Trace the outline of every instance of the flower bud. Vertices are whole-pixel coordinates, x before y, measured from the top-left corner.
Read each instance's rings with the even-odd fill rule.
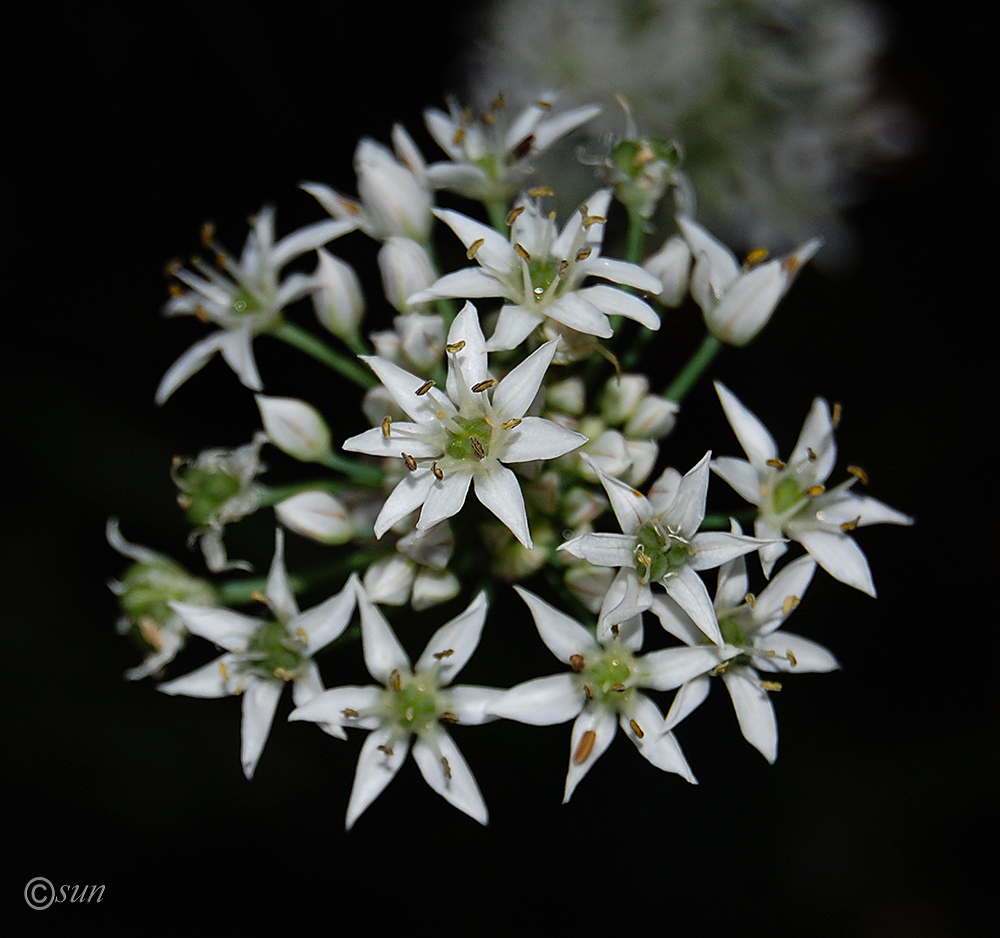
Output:
[[[377,561],[368,568],[363,577],[363,587],[373,602],[397,606],[406,603],[415,577],[416,563],[401,554],[397,553]]]
[[[448,570],[435,570],[428,568],[421,568],[417,573],[413,582],[410,602],[413,609],[419,611],[447,601],[457,596],[461,589],[461,584],[458,578]]]
[[[301,535],[325,544],[342,544],[348,542],[354,536],[354,529],[346,509],[340,501],[328,493],[316,490],[301,492],[282,501],[275,505],[275,512],[279,520],[284,526]]]
[[[378,254],[378,263],[386,299],[399,312],[405,314],[426,308],[431,301],[411,305],[408,301],[409,297],[430,287],[437,279],[437,274],[430,258],[423,246],[410,238],[399,236],[392,236],[387,239]]]
[[[582,414],[586,404],[586,391],[582,379],[574,377],[551,384],[546,389],[546,406],[568,415],[577,416]]]
[[[262,395],[255,396],[259,408],[264,429],[271,443],[287,454],[301,461],[310,462],[322,461],[331,448],[331,435],[327,424],[315,409],[301,400],[289,398],[266,397]]]
[[[621,477],[622,481],[633,486],[639,486],[647,479],[654,467],[659,455],[659,446],[655,441],[640,439],[626,439],[625,448],[630,460],[629,467]]]
[[[316,286],[312,296],[316,317],[321,324],[334,335],[345,339],[356,335],[365,309],[365,303],[361,285],[355,272],[349,264],[335,257],[322,248],[317,248],[319,261],[314,275]]]
[[[365,208],[380,236],[402,235],[422,243],[427,243],[432,224],[431,201],[428,192],[411,170],[398,161],[388,149],[367,137],[359,143],[355,155],[355,166],[358,182],[358,191]]]
[[[691,258],[691,252],[686,241],[678,234],[667,239],[662,248],[643,263],[643,268],[660,280],[662,287],[657,299],[670,308],[679,306],[687,293]]]
[[[635,374],[628,374],[609,379],[602,392],[599,401],[600,414],[605,423],[611,426],[621,425],[629,418],[649,389],[649,382],[645,375]]]
[[[675,425],[679,407],[677,403],[656,395],[647,395],[638,404],[630,414],[623,429],[625,436],[631,439],[659,439],[669,434]]]

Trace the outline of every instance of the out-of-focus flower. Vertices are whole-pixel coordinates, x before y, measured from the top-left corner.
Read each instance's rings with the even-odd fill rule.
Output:
[[[331,451],[331,433],[325,421],[315,408],[303,401],[293,398],[267,397],[263,395],[255,395],[265,432],[270,443],[287,454],[300,461],[311,462],[321,461]]]

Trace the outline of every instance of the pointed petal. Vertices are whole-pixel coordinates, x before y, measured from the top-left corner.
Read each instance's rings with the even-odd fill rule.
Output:
[[[425,650],[415,665],[415,672],[436,671],[442,684],[450,684],[468,661],[478,644],[480,639],[487,611],[487,601],[485,592],[480,592],[463,612],[438,629],[430,639]]]
[[[269,732],[284,685],[284,681],[249,678],[244,689],[242,707],[242,735],[241,758],[244,774],[248,779],[252,777]]]
[[[580,535],[560,545],[559,550],[563,550],[573,556],[587,561],[597,566],[624,567],[633,567],[636,536],[627,534],[599,533]]]
[[[386,500],[375,522],[374,531],[376,538],[380,538],[392,527],[422,505],[436,480],[430,469],[419,469],[406,474]]]
[[[633,711],[630,718],[623,714],[620,718],[621,727],[644,757],[653,765],[662,770],[679,774],[692,784],[698,784],[673,733],[663,731],[664,718],[658,707],[646,695],[636,694],[633,703]],[[632,721],[641,729],[641,737],[635,730]]]
[[[218,698],[228,696],[238,691],[227,677],[236,671],[236,659],[234,655],[228,654],[220,657],[188,674],[168,682],[158,685],[157,690],[172,695],[179,695],[206,698]]]
[[[607,494],[613,510],[624,534],[632,535],[653,518],[653,507],[645,496],[633,487],[605,473],[591,460],[584,456],[585,460],[597,474]]]
[[[280,528],[275,529],[275,550],[268,576],[266,590],[268,606],[279,621],[288,621],[298,615],[299,609],[289,583],[284,561],[284,531]]]
[[[170,366],[162,378],[155,395],[156,404],[161,405],[185,382],[205,365],[220,349],[226,334],[223,330],[219,330],[192,345]]]
[[[703,532],[695,536],[690,543],[694,552],[688,563],[693,570],[705,570],[714,568],[767,545],[767,541],[743,535],[735,535],[724,532]]]
[[[450,471],[440,480],[435,478],[427,493],[416,529],[424,532],[458,513],[464,505],[472,478],[471,471]]]
[[[558,659],[569,666],[573,655],[597,651],[601,648],[592,634],[578,622],[532,593],[516,585],[513,588],[529,607],[542,640]]]
[[[775,761],[777,754],[777,728],[774,710],[767,691],[762,688],[755,672],[745,667],[734,667],[726,670],[722,675],[734,705],[742,734],[771,764]]]
[[[604,598],[598,619],[597,634],[598,640],[604,643],[611,641],[615,636],[614,626],[618,626],[618,636],[635,652],[641,647],[643,635],[641,613],[648,609],[652,600],[652,593],[648,586],[640,583],[635,571],[632,567],[623,567],[616,576]]]
[[[386,787],[398,771],[409,749],[410,739],[397,740],[390,747],[391,733],[390,728],[380,727],[370,733],[362,747],[346,815],[345,829],[350,830],[358,818]]]
[[[659,330],[661,324],[659,317],[647,303],[638,297],[621,289],[607,285],[595,285],[577,291],[579,296],[607,316],[622,316],[637,322],[653,331]]]
[[[776,631],[759,639],[754,644],[754,660],[755,664],[787,672],[827,672],[839,669],[839,662],[829,650],[815,642],[797,635],[780,631]]]
[[[760,491],[761,479],[759,473],[748,461],[732,457],[718,457],[712,461],[711,468],[717,475],[725,481],[742,497],[754,505],[759,505],[762,497]]]
[[[664,515],[664,521],[672,530],[680,532],[684,536],[690,538],[695,535],[704,519],[710,473],[711,450],[702,457],[698,463],[682,477],[675,499]]]
[[[483,825],[488,824],[488,811],[472,772],[450,735],[441,728],[430,738],[418,738],[413,747],[413,757],[429,786],[451,804]]]
[[[778,458],[777,444],[762,423],[720,382],[715,382],[715,387],[727,418],[736,436],[752,465],[759,470],[766,466],[767,460]]]
[[[499,422],[523,417],[528,410],[537,395],[546,371],[551,363],[558,345],[558,340],[553,340],[541,346],[514,368],[500,381],[495,390],[492,401]]]
[[[345,451],[398,459],[403,451],[416,458],[433,458],[442,455],[444,444],[444,434],[435,432],[424,425],[416,423],[399,421],[392,423],[388,438],[381,427],[375,427],[349,438],[343,442],[342,447]]]
[[[802,545],[825,570],[836,579],[873,597],[876,593],[867,559],[861,549],[852,538],[843,533],[817,529],[798,530],[789,528],[789,534]]]
[[[459,725],[479,725],[493,721],[499,717],[492,711],[505,694],[504,689],[474,685],[457,685],[449,688],[447,692],[448,710],[456,716]]]
[[[804,423],[795,447],[790,458],[790,463],[794,465],[805,464],[810,466],[813,477],[816,482],[825,482],[835,465],[837,452],[831,415],[826,401],[821,398],[816,398]]]
[[[662,285],[659,279],[648,271],[638,265],[625,261],[599,256],[582,262],[580,266],[585,269],[587,275],[601,277],[619,284],[630,286],[642,291],[656,295],[660,293]],[[659,323],[657,318],[657,328]]]
[[[507,526],[524,547],[531,549],[533,546],[529,530],[523,497],[518,479],[512,471],[498,463],[494,463],[487,470],[476,473],[474,477],[476,495],[480,502]]]
[[[443,409],[447,415],[454,415],[455,407],[448,398],[435,389],[419,395],[415,393],[427,382],[423,378],[413,375],[386,359],[376,356],[359,356],[375,373],[397,405],[416,423],[435,428],[439,422],[436,414]]]
[[[706,674],[695,678],[683,685],[677,692],[666,716],[663,727],[667,731],[671,730],[701,705],[707,697],[711,687],[711,678]]]
[[[753,610],[753,621],[758,624],[759,635],[768,633],[779,627],[795,607],[797,601],[803,597],[812,579],[816,565],[815,559],[808,554],[785,565],[757,597]]]
[[[613,741],[617,728],[617,719],[613,712],[602,707],[587,706],[580,714],[574,723],[571,738],[569,767],[566,780],[563,803],[568,802],[577,786],[586,774]],[[583,741],[586,733],[593,733],[592,742],[589,746]]]
[[[227,363],[232,369],[245,387],[255,391],[261,391],[263,387],[256,365],[252,349],[252,335],[248,328],[241,328],[224,332],[219,345],[220,352]]]
[[[662,584],[668,593],[706,636],[716,643],[722,645],[723,641],[715,611],[706,587],[696,572],[689,567],[685,566],[678,569],[675,575],[665,579]]]
[[[490,352],[509,350],[518,347],[545,318],[520,306],[507,304],[502,307],[493,334],[486,345]]]
[[[581,712],[586,700],[576,675],[571,672],[527,681],[508,690],[493,706],[492,711],[496,716],[532,725],[548,725],[561,723],[574,718]]]
[[[520,425],[505,433],[503,448],[498,458],[505,463],[517,463],[538,460],[554,459],[578,448],[589,440],[586,436],[563,427],[550,420],[539,417],[523,417]]]
[[[722,659],[717,646],[711,645],[701,645],[697,647],[670,648],[648,653],[641,658],[641,665],[644,673],[642,686],[661,691],[672,690],[717,666]]]
[[[382,688],[374,685],[364,686],[343,686],[327,690],[303,703],[299,704],[288,716],[289,721],[308,721],[335,728],[341,731],[332,734],[347,738],[341,728],[346,727],[373,730],[378,726],[378,718],[371,716],[365,716],[365,711],[376,711],[386,691]],[[350,716],[351,711],[360,716]]]
[[[289,623],[289,630],[296,633],[301,629],[309,653],[313,654],[341,635],[351,621],[356,604],[357,575],[352,573],[345,585],[339,592],[323,602],[302,613]]]
[[[613,330],[607,317],[603,312],[581,295],[582,290],[565,294],[544,306],[544,313],[550,318],[582,333],[608,339],[613,335]]]
[[[650,610],[659,620],[665,630],[690,646],[699,646],[705,644],[705,635],[694,623],[691,619],[670,596],[663,596],[657,594],[653,596]]]
[[[363,653],[366,666],[373,677],[384,684],[388,683],[393,671],[410,672],[410,661],[383,615],[369,598],[363,587],[357,585],[356,590],[361,619],[361,629]]]
[[[230,651],[244,650],[251,637],[262,624],[263,620],[250,617],[226,608],[201,606],[179,602],[170,602],[170,606],[180,617],[190,632],[213,642],[217,645]]]

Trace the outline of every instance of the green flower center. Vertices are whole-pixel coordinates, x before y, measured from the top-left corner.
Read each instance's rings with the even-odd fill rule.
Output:
[[[560,262],[554,258],[548,257],[534,257],[528,264],[529,275],[535,298],[540,298],[558,277]]]
[[[658,582],[686,564],[692,553],[689,542],[681,536],[669,531],[665,533],[654,521],[643,526],[638,532],[636,545],[633,552],[636,569],[642,583]]]
[[[231,308],[233,312],[239,315],[248,315],[259,311],[261,307],[259,303],[245,290],[241,290],[234,296],[231,304]]]
[[[447,455],[457,460],[466,460],[470,459],[480,461],[488,455],[492,437],[493,429],[484,417],[464,418],[456,416],[451,419],[460,430],[448,429],[449,440],[444,449]]]
[[[739,647],[745,646],[748,642],[748,638],[739,619],[735,616],[726,616],[719,619],[720,630],[725,643]]]
[[[277,677],[287,680],[292,680],[300,676],[304,658],[305,645],[301,641],[291,638],[283,624],[279,622],[267,622],[261,626],[250,640],[246,655],[251,670],[263,677]]]
[[[391,700],[391,718],[400,728],[409,733],[432,729],[441,715],[442,711],[435,683],[422,674],[407,678],[400,677],[399,686]]]
[[[796,479],[790,476],[786,476],[775,485],[772,492],[772,504],[775,515],[782,515],[794,508],[804,498],[804,491]]]
[[[194,466],[190,466],[178,474],[178,483],[182,493],[178,500],[192,524],[200,526],[209,524],[222,506],[240,491],[240,481],[234,477],[220,472],[207,471]]]
[[[591,662],[587,663],[581,672],[581,676],[588,698],[600,701],[611,708],[620,710],[631,697],[632,690],[628,683],[631,677],[634,658],[632,654],[614,642],[603,650],[602,656]]]

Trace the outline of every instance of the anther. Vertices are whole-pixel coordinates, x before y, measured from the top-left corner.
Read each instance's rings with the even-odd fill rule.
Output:
[[[644,739],[644,732],[639,725],[635,719],[630,719],[630,726],[636,736],[640,739]]]
[[[475,393],[481,392],[493,387],[496,383],[495,379],[489,378],[477,383],[470,388]]]
[[[433,653],[433,657],[438,660],[440,660],[452,656],[455,650],[450,648],[434,654]]]
[[[352,708],[344,708],[342,711],[343,716],[348,719],[354,719],[358,717],[358,712]]]
[[[593,699],[592,691],[588,685],[584,685],[583,687],[586,697],[588,701],[592,701]]]
[[[495,125],[496,119],[493,114],[488,112],[484,112],[482,116],[483,122],[489,125]]]
[[[458,146],[462,143],[466,132],[464,127],[459,127],[456,131],[453,137],[453,145]]]
[[[813,462],[817,460],[817,455],[815,451],[811,447],[807,447],[808,459]]]
[[[766,460],[766,465],[776,469],[783,470],[786,468],[786,463],[779,459],[775,458],[771,458]]]
[[[465,346],[465,340],[460,340],[457,342],[446,345],[446,352],[454,354],[462,350]]]
[[[303,627],[300,626],[296,628],[296,634],[300,641],[308,645],[308,635]]]
[[[163,647],[163,640],[160,629],[153,620],[147,617],[143,617],[138,621],[138,626],[143,639],[157,652],[161,651]]]
[[[274,669],[274,676],[285,681],[290,681],[295,679],[294,673],[283,667],[279,666]]]
[[[548,186],[539,186],[529,190],[528,194],[532,197],[538,198],[539,197],[549,196],[550,197],[554,195],[554,190]]]
[[[791,649],[786,649],[786,656],[788,660],[792,667],[796,667],[798,662],[796,657]]]
[[[845,532],[849,532],[854,530],[860,525],[861,517],[859,514],[855,519],[841,523],[840,529]]]
[[[748,592],[744,598],[744,602],[753,609],[756,602],[756,597],[752,592]]]
[[[520,160],[527,156],[531,150],[535,142],[535,134],[529,134],[516,145],[511,152],[511,154],[515,160]]]
[[[214,238],[216,229],[214,223],[210,221],[205,221],[202,225],[200,231],[200,240],[205,247],[210,247]]]
[[[847,468],[848,473],[856,477],[860,481],[862,485],[867,485],[869,481],[869,478],[866,472],[860,467],[856,465],[849,465]]]
[[[501,429],[505,430],[509,430],[515,428],[522,422],[522,418],[512,418],[501,423]]]
[[[592,247],[587,247],[582,249],[576,254],[575,259],[577,262],[582,261],[586,259],[591,255],[592,251]]]
[[[815,484],[807,489],[804,493],[808,496],[814,497],[822,494],[825,490],[825,486],[821,484]]]
[[[226,664],[224,661],[220,660],[218,664],[219,671],[222,678],[224,682],[228,682],[230,678]]]
[[[432,470],[433,474],[438,481],[443,480],[444,476],[443,471],[439,467],[436,461],[432,464]]]
[[[183,288],[178,284],[173,283],[168,286],[168,293],[170,297],[176,299],[184,296],[185,292]]]
[[[514,248],[516,252],[521,258],[527,262],[531,262],[531,256],[529,252],[519,243],[515,243]]]
[[[550,110],[552,107],[552,103],[546,99],[541,99],[536,102],[537,106],[545,110]]]
[[[382,434],[384,438],[389,438],[391,434],[391,416],[386,415],[381,424]]]
[[[578,745],[573,757],[574,764],[579,765],[583,764],[590,755],[596,740],[596,732],[593,730],[587,730],[583,735]]]
[[[789,595],[785,599],[782,605],[782,613],[786,616],[799,605],[801,599],[797,596]]]
[[[441,761],[442,766],[446,780],[450,781],[452,778],[452,773],[450,767],[449,761],[446,757],[442,756]]]
[[[251,600],[264,604],[267,604],[267,598],[264,594],[257,590],[253,590],[250,595]]]
[[[434,387],[436,382],[432,379],[427,379],[420,387],[416,389],[415,394],[418,396],[422,396],[428,393],[430,389]]]
[[[611,626],[610,630],[614,638],[618,638],[620,630],[620,625],[616,623]]]
[[[390,675],[389,682],[389,688],[398,693],[401,687],[401,677],[397,669],[393,669]]]
[[[766,258],[768,254],[767,250],[763,248],[756,248],[749,252],[746,257],[746,264],[751,267],[756,266]]]
[[[568,260],[562,259],[557,267],[557,273],[560,277],[564,275],[570,266],[570,262]]]
[[[393,755],[393,749],[389,746],[384,745],[380,745],[376,748],[382,752],[386,755],[390,757]]]
[[[782,688],[781,682],[766,680],[760,682],[761,689],[771,692],[780,692]]]
[[[834,403],[831,416],[831,422],[834,429],[838,429],[841,420],[843,409],[841,403]]]
[[[484,459],[486,455],[485,449],[481,441],[476,436],[471,436],[469,439],[475,458],[480,461]]]
[[[619,693],[624,693],[627,689],[625,683],[617,682],[610,687],[610,690]]]
[[[602,224],[606,222],[606,218],[601,216],[585,214],[584,215],[581,223],[584,228],[588,228],[596,224]]]
[[[404,453],[400,453],[404,461],[405,466],[408,471],[412,472],[417,469],[417,463],[415,458],[411,455]]]
[[[569,662],[574,672],[578,673],[582,672],[585,666],[585,660],[583,655],[577,653],[570,656]]]
[[[794,254],[783,259],[780,266],[783,271],[789,274],[794,274],[798,269],[801,264],[800,259]]]
[[[340,206],[350,214],[357,216],[361,214],[361,206],[353,201],[343,198],[339,198]]]
[[[513,223],[525,209],[524,205],[513,207],[508,214],[506,220],[507,225],[511,226]]]
[[[485,242],[485,238],[479,238],[472,242],[466,252],[467,259],[471,260],[474,259],[480,248]]]
[[[453,712],[447,711],[443,711],[438,718],[441,721],[450,724],[457,724],[459,721],[457,716]]]
[[[505,105],[505,97],[503,92],[499,92],[493,100],[490,106],[492,110],[501,110]]]

